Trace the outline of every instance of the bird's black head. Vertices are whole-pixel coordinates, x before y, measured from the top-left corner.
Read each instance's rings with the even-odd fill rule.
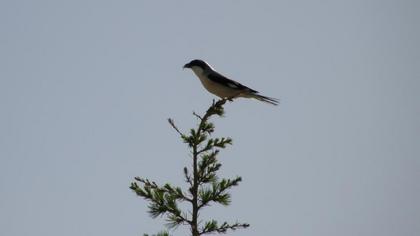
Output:
[[[205,69],[209,67],[209,65],[205,62],[201,60],[197,59],[195,59],[190,62],[186,64],[185,64],[183,68],[191,68],[195,66],[199,67],[203,69]]]

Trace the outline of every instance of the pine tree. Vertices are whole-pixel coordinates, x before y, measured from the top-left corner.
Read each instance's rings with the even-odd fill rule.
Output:
[[[199,218],[199,212],[204,208],[210,206],[211,203],[217,203],[226,206],[230,204],[231,200],[228,190],[234,186],[237,186],[242,180],[240,176],[233,179],[218,178],[217,171],[222,167],[217,158],[220,150],[233,143],[231,138],[212,138],[211,135],[214,131],[216,127],[208,120],[213,116],[217,116],[221,117],[224,113],[223,105],[227,102],[224,98],[216,102],[214,101],[207,111],[203,116],[193,113],[198,119],[199,123],[197,128],[190,130],[189,134],[184,134],[177,128],[172,119],[168,119],[169,123],[176,131],[191,150],[192,158],[192,168],[184,167],[183,172],[185,181],[189,187],[187,191],[183,190],[168,183],[161,186],[145,178],[135,177],[135,182],[132,182],[130,188],[139,196],[149,202],[148,206],[150,215],[153,219],[159,216],[164,216],[167,222],[168,229],[183,225],[189,226],[192,236],[196,236],[214,233],[225,233],[229,230],[235,230],[241,228],[247,228],[250,224],[237,222],[232,224],[226,222],[220,223],[214,219],[202,222]],[[190,203],[190,209],[184,210],[180,209],[178,203],[185,202]],[[167,231],[162,231],[155,236],[169,236]]]

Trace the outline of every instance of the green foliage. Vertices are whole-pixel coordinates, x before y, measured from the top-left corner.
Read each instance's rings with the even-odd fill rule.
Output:
[[[239,228],[247,228],[250,224],[242,223],[238,223],[230,224],[226,222],[220,224],[215,220],[206,221],[200,224],[203,220],[198,220],[199,212],[202,208],[208,206],[212,203],[228,206],[232,200],[228,190],[242,181],[241,177],[237,177],[233,179],[218,178],[217,172],[222,166],[218,161],[217,157],[221,149],[223,149],[232,144],[232,139],[228,138],[210,138],[216,127],[208,120],[213,116],[222,116],[224,112],[223,106],[227,100],[222,99],[212,104],[207,111],[204,116],[200,116],[195,113],[192,114],[197,117],[199,121],[198,128],[190,130],[188,134],[182,133],[176,126],[172,119],[168,119],[169,123],[178,133],[183,141],[191,148],[193,165],[191,169],[184,167],[183,172],[185,181],[189,186],[187,192],[168,183],[161,186],[145,178],[135,177],[135,182],[132,182],[130,187],[136,194],[149,202],[148,207],[150,216],[154,218],[160,216],[164,216],[167,222],[166,227],[172,228],[182,225],[186,225],[190,227],[192,236],[196,236],[213,233],[224,233],[228,230],[235,230]],[[187,210],[181,210],[177,204],[181,202],[187,202],[191,204],[191,208]],[[164,231],[153,236],[169,236],[168,232]]]
[[[200,235],[205,234],[216,233],[214,232],[221,233],[226,233],[227,230],[235,230],[241,228],[245,228],[249,227],[249,224],[242,224],[238,223],[232,224],[228,224],[227,222],[223,222],[220,226],[216,220],[210,220],[212,221],[205,222],[204,226],[200,232]]]

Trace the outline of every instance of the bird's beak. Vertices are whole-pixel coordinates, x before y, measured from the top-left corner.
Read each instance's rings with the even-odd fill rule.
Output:
[[[187,68],[191,68],[189,63],[188,63],[184,65],[183,68],[183,69]]]

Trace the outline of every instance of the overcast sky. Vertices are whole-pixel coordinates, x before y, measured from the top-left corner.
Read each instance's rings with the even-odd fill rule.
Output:
[[[245,236],[266,235],[321,236],[415,236],[420,230],[420,1],[361,0],[343,1],[215,1],[116,1],[90,0],[57,1],[0,1],[0,236],[89,236],[140,235],[164,230],[164,219],[152,219],[148,216],[146,202],[136,196],[128,187],[135,176],[147,177],[160,183],[169,182],[183,186],[182,168],[190,163],[188,150],[165,120],[172,117],[181,130],[188,130],[198,123],[191,112],[203,113],[215,97],[207,92],[190,70],[182,70],[182,66],[192,59],[204,59],[220,72],[266,95],[281,99],[281,104],[276,107],[254,100],[240,99],[226,105],[226,117],[215,120],[217,136],[231,136],[235,144],[219,154],[223,167],[220,174],[225,177],[243,176],[243,182],[232,191],[232,204],[228,207],[215,206],[203,212],[202,217],[251,223],[251,228],[228,234]],[[172,234],[186,235],[186,229],[181,227]]]

